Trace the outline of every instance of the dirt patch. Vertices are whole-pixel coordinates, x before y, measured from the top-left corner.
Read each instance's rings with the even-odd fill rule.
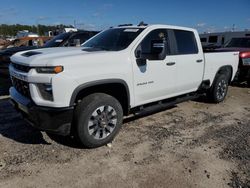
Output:
[[[249,187],[250,141],[250,97],[248,88],[231,87],[226,102],[219,104],[210,104],[199,101],[186,102],[172,108],[146,116],[127,118],[119,135],[109,147],[103,147],[91,150],[83,149],[70,137],[58,137],[39,132],[28,125],[12,108],[7,99],[0,102],[0,187],[129,187],[230,187]]]
[[[250,183],[249,179],[242,180],[242,178],[240,178],[239,174],[233,171],[232,173],[231,171],[231,182],[227,184],[231,187],[234,188],[248,188],[250,187]]]

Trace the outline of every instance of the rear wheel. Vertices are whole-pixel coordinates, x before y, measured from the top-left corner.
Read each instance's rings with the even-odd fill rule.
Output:
[[[121,128],[123,117],[123,112],[122,107],[118,100],[111,96],[103,93],[96,93],[88,96],[83,99],[78,105],[76,109],[75,115],[76,123],[76,135],[78,139],[82,145],[89,148],[93,148],[101,146],[106,144],[112,141]]]
[[[217,103],[222,102],[225,98],[227,94],[228,88],[228,80],[229,80],[227,76],[223,74],[218,74],[220,75],[216,76],[215,81],[208,94],[208,96],[211,101],[212,102]]]
[[[250,87],[250,78],[248,78],[247,83],[248,87]]]

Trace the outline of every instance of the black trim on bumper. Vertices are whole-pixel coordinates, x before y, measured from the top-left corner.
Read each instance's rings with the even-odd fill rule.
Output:
[[[37,106],[34,102],[18,93],[15,88],[11,87],[10,90],[11,102],[14,106],[17,111],[21,112],[24,118],[34,127],[42,131],[50,132],[56,134],[63,135],[65,136],[70,134],[72,121],[73,119],[73,115],[74,107],[57,108],[45,107]]]

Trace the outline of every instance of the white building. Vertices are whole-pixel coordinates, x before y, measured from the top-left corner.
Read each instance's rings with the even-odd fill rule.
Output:
[[[200,39],[203,47],[204,46],[215,46],[219,47],[222,46],[228,42],[233,38],[238,37],[243,37],[250,36],[250,30],[245,30],[247,31],[238,31],[226,32],[208,33],[200,34]]]
[[[39,35],[28,31],[29,30],[24,30],[22,31],[18,31],[17,34],[17,38],[28,37],[39,37]]]

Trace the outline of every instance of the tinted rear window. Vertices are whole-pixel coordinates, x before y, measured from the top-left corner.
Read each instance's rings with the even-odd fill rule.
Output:
[[[225,46],[228,47],[235,47],[246,48],[250,48],[250,38],[232,38],[230,42]]]

